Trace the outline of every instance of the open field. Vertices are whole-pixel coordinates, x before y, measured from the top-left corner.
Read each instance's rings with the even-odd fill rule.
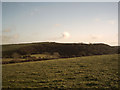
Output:
[[[23,63],[5,64],[2,67],[2,82],[3,88],[46,88],[44,87],[49,88],[118,88],[118,55],[116,54],[114,55],[105,55],[91,56],[72,58],[57,59],[45,61],[27,62]]]

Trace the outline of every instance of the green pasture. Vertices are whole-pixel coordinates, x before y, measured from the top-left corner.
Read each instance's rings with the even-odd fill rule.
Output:
[[[91,56],[72,58],[68,58],[49,60],[42,61],[26,62],[22,63],[4,64],[2,66],[2,84],[3,88],[66,88],[64,89],[71,88],[118,88],[118,55],[116,54],[114,55],[105,55]]]

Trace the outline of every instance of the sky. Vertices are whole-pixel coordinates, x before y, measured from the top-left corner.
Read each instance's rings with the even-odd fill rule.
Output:
[[[42,42],[47,42],[76,43],[105,43],[113,46],[118,45],[118,3],[116,2],[65,2],[3,2],[2,5],[2,44],[14,44],[21,43]]]

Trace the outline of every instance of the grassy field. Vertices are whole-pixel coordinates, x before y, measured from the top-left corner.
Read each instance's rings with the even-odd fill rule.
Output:
[[[6,64],[5,63],[2,67],[2,82],[3,88],[46,88],[44,87],[49,88],[118,88],[118,56],[117,54],[115,55],[109,55],[93,56],[81,57],[73,58],[57,59],[45,61],[26,62],[22,63]]]

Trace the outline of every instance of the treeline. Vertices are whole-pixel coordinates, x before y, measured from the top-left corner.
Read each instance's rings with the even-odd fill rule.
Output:
[[[76,43],[60,43],[50,42],[46,42],[44,43],[40,43],[24,44],[8,45],[3,45],[3,47],[2,54],[3,58],[9,58],[13,57],[13,54],[16,53],[20,55],[24,55],[39,54],[46,53],[44,52],[51,54],[55,53],[55,52],[59,54],[61,58],[62,57],[75,57],[84,56],[97,55],[110,54],[114,54],[118,53],[118,47],[108,46],[110,45],[100,43],[98,44],[92,44]]]

